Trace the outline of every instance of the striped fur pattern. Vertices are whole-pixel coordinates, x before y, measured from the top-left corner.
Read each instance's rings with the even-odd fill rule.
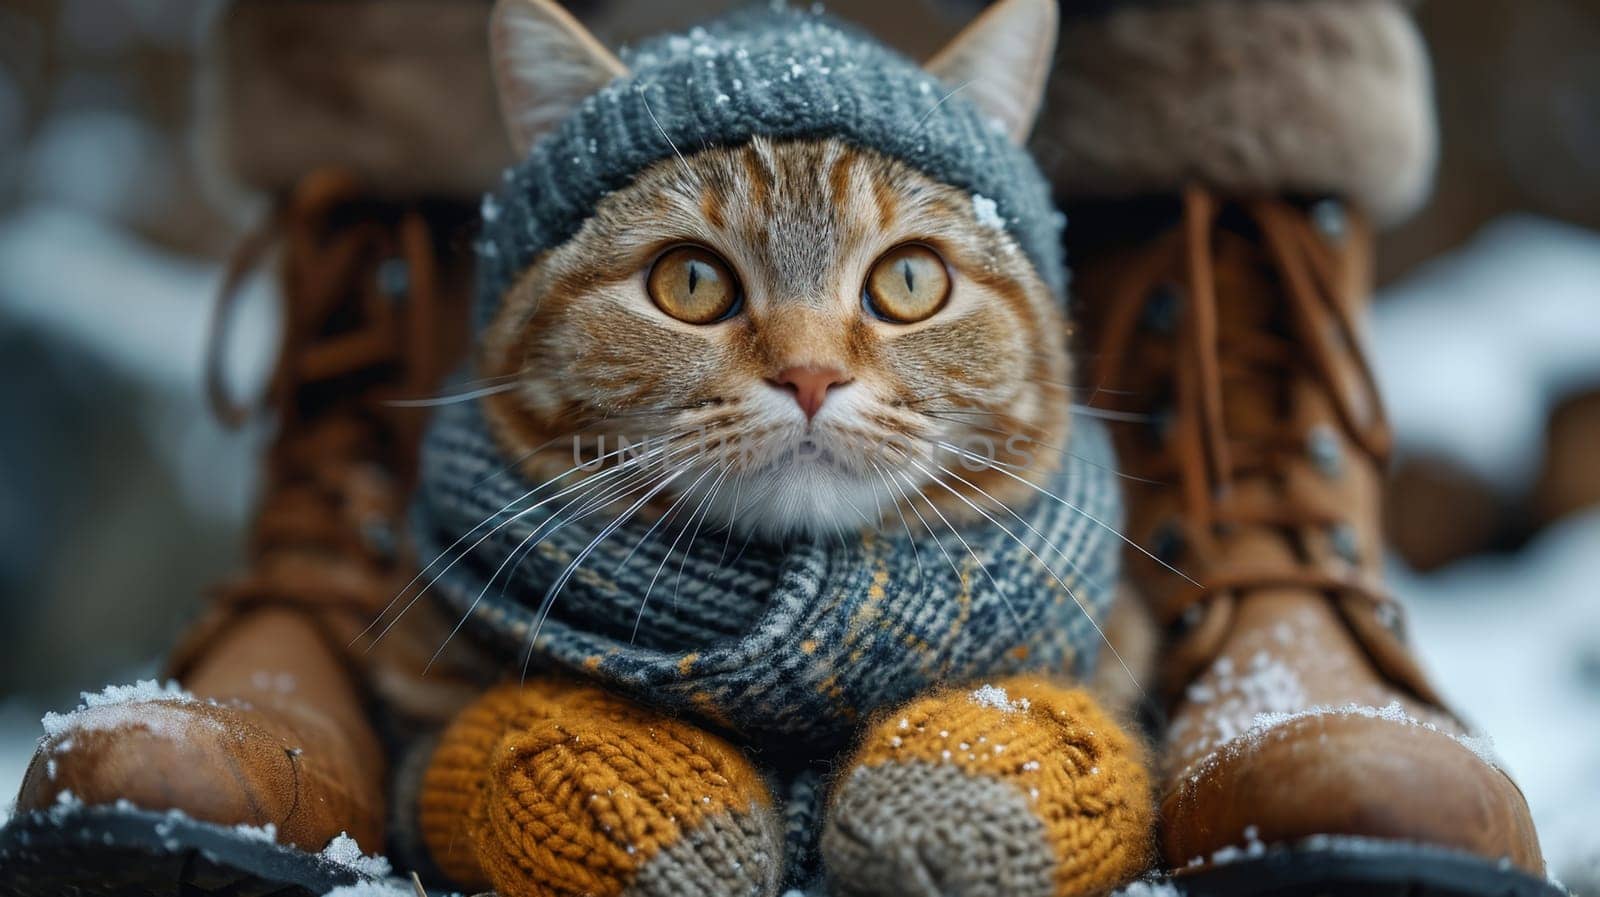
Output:
[[[692,433],[708,445],[733,447],[705,513],[711,529],[727,524],[777,538],[796,532],[829,537],[903,514],[912,521],[919,490],[945,517],[964,522],[1026,502],[1031,487],[1051,477],[1066,437],[1069,369],[1061,307],[1007,232],[986,219],[972,195],[925,177],[893,159],[834,140],[773,142],[759,138],[742,147],[709,150],[651,166],[633,185],[606,198],[575,237],[542,257],[505,296],[486,336],[486,373],[521,385],[489,400],[489,418],[507,451],[536,483],[561,472],[577,457],[598,458],[617,442]],[[744,311],[715,326],[684,325],[653,306],[643,282],[652,260],[668,247],[685,242],[709,246],[729,262],[744,287]],[[907,241],[929,245],[943,257],[953,280],[948,305],[926,321],[904,326],[879,320],[863,310],[862,283],[881,254]],[[795,366],[841,369],[852,381],[833,390],[813,421],[770,378]],[[984,460],[963,457],[943,443],[976,453]],[[664,491],[662,505],[689,490]],[[675,485],[697,481],[693,470]]]

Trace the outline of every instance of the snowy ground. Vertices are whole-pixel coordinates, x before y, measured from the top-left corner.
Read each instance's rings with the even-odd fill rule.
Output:
[[[1441,258],[1391,288],[1371,320],[1374,363],[1403,449],[1443,454],[1468,466],[1510,496],[1525,492],[1536,473],[1547,412],[1567,390],[1600,386],[1600,235],[1550,221],[1519,216],[1494,222],[1460,251]],[[1391,582],[1410,607],[1416,642],[1446,694],[1490,736],[1529,800],[1554,873],[1584,895],[1600,895],[1600,653],[1600,514],[1599,510],[1550,528],[1514,556],[1471,559],[1427,576],[1413,575],[1396,563]]]
[[[1488,224],[1465,248],[1435,260],[1388,288],[1371,316],[1371,358],[1396,427],[1400,450],[1422,449],[1450,456],[1511,495],[1529,486],[1541,455],[1544,424],[1551,406],[1567,390],[1600,386],[1600,234],[1534,216],[1510,216]]]
[[[1530,803],[1553,874],[1587,897],[1600,893],[1600,715],[1600,510],[1554,527],[1516,557],[1474,560],[1423,578],[1396,570],[1392,582],[1409,607],[1416,644],[1447,696],[1490,737],[1505,767],[1513,774]]]
[[[1411,608],[1416,642],[1447,693],[1490,735],[1530,801],[1555,873],[1588,897],[1600,895],[1600,647],[1600,511],[1545,532],[1516,556],[1474,560],[1423,578],[1396,567],[1394,584]],[[1390,400],[1403,447],[1444,450],[1512,489],[1530,478],[1545,410],[1562,387],[1600,376],[1600,236],[1524,217],[1495,224],[1473,245],[1397,286],[1373,319],[1376,366]],[[199,415],[198,388],[204,323],[171,297],[213,288],[217,270],[162,258],[83,214],[38,207],[0,223],[0,293],[9,296],[0,317],[115,365],[188,416]],[[169,415],[151,428],[165,440],[180,481],[196,503],[224,501],[227,514],[243,506],[238,472],[249,468],[240,444],[220,444],[202,428],[182,430]],[[0,703],[0,807],[20,778],[39,728],[42,708],[12,695]],[[259,301],[249,308],[235,377],[258,382],[270,351],[271,316]]]

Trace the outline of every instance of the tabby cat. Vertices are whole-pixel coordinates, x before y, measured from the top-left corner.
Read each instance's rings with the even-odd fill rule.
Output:
[[[1151,809],[1139,747],[1077,682],[1096,675],[1115,592],[1117,508],[1108,447],[1095,422],[1072,418],[1059,215],[1021,142],[1032,127],[1055,37],[1051,0],[1002,0],[921,68],[835,19],[782,7],[744,11],[616,57],[548,0],[500,0],[492,29],[495,69],[519,164],[484,205],[477,370],[488,396],[444,409],[431,431],[416,515],[423,548],[439,555],[434,587],[471,635],[504,652],[512,681],[487,693],[445,733],[422,781],[418,827],[433,862],[460,885],[512,895],[774,894],[786,886],[849,894],[1098,894],[1138,872],[1147,860]]]

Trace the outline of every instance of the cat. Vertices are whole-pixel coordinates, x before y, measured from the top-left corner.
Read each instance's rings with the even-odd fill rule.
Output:
[[[1098,893],[1137,873],[1148,859],[1151,810],[1141,748],[1074,678],[1109,682],[1096,651],[1110,629],[1138,634],[1115,605],[1115,491],[1102,433],[1073,417],[1059,224],[1044,182],[1020,148],[1038,108],[1055,35],[1053,1],[1001,0],[920,70],[849,26],[787,8],[747,11],[616,58],[549,0],[499,0],[490,36],[504,115],[522,163],[485,203],[477,374],[493,386],[475,405],[448,408],[431,432],[417,512],[423,547],[451,560],[432,579],[472,631],[521,660],[519,680],[490,691],[445,733],[421,785],[420,832],[434,862],[460,884],[515,894],[762,894],[819,881],[844,894]]]

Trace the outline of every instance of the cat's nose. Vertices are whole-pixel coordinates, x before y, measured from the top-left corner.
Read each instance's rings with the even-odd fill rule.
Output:
[[[852,378],[838,369],[813,367],[790,367],[779,372],[768,380],[774,387],[791,391],[808,420],[813,418],[823,405],[828,393],[832,388],[850,383]]]

